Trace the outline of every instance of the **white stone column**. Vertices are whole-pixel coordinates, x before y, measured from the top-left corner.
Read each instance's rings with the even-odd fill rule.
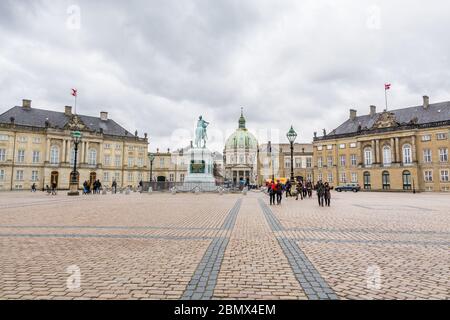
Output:
[[[372,164],[376,163],[377,162],[376,153],[376,145],[375,140],[373,140],[371,141],[372,155],[373,159],[372,160]]]
[[[47,137],[46,153],[46,162],[50,162],[50,146],[51,148],[50,142],[51,142],[49,137],[48,139]]]
[[[396,158],[396,162],[400,163],[401,161],[399,149],[399,139],[397,136],[395,139],[395,150]]]
[[[85,143],[83,140],[81,144],[81,148],[80,152],[81,150],[80,160],[80,164],[84,163],[84,157],[85,147]]]
[[[381,160],[380,155],[380,142],[379,144],[380,140],[378,138],[376,141],[376,163],[380,163],[383,162],[379,160]]]
[[[62,151],[61,162],[64,163],[66,162],[66,146],[67,140],[65,139],[62,140],[63,144],[62,142],[63,146]]]
[[[412,145],[412,162],[415,162],[417,160],[417,156],[416,151],[417,153],[416,142],[416,137],[415,135],[411,137]]]
[[[391,153],[392,161],[394,164],[397,160],[396,154],[395,151],[395,140],[396,139],[392,138],[390,140]]]
[[[85,155],[84,162],[84,163],[88,163],[88,159],[89,147],[89,142],[86,142],[85,146],[85,150],[84,157]]]

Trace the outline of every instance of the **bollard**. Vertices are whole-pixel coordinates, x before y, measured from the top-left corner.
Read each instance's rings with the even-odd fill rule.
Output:
[[[127,188],[125,192],[126,195],[130,195],[131,191],[130,188]]]
[[[149,187],[148,192],[148,193],[150,196],[153,192],[153,188],[151,187]]]
[[[245,197],[247,194],[247,189],[243,189],[242,193]]]
[[[173,187],[171,190],[172,195],[176,195],[177,194],[177,190],[176,187]]]
[[[223,187],[222,189],[220,186],[219,190],[219,194],[221,197],[224,193]]]

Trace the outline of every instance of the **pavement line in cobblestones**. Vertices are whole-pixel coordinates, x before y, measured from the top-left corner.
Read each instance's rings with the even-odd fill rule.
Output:
[[[294,227],[292,228],[287,228],[284,230],[289,231],[319,232],[340,233],[348,232],[357,233],[361,233],[370,234],[374,233],[385,234],[411,234],[411,235],[415,234],[420,235],[450,235],[450,232],[441,231],[425,230],[421,231],[409,230],[386,230],[364,229],[351,229],[345,228],[341,229],[325,228],[298,228]]]
[[[156,226],[25,226],[27,225],[20,226],[4,225],[0,225],[0,229],[90,229],[94,230],[96,229],[109,230],[107,229],[114,230],[200,230],[204,231],[213,230],[222,230],[219,228],[211,228],[189,227],[170,227],[160,226],[162,227]]]
[[[242,203],[242,199],[239,199],[230,211],[223,224],[222,229],[227,230],[227,237],[214,238],[206,251],[185,290],[180,300],[208,300],[212,299],[217,281],[218,276],[226,249],[229,242],[229,237],[234,226]]]
[[[309,299],[316,300],[335,300],[339,299],[334,291],[322,277],[318,271],[300,248],[296,242],[285,235],[285,231],[280,222],[275,216],[272,211],[262,199],[259,199],[260,206],[269,225],[274,232],[281,231],[282,236],[277,236],[277,239],[295,275],[297,280]]]
[[[299,241],[311,242],[330,243],[346,243],[369,244],[394,244],[417,245],[431,245],[446,246],[450,247],[450,241],[426,241],[404,240],[367,240],[345,239],[334,239],[312,238],[307,238],[297,237],[292,240]]]
[[[193,236],[165,236],[143,235],[115,235],[93,234],[0,234],[0,237],[5,238],[11,237],[12,238],[99,238],[122,239],[152,239],[175,240],[205,240],[216,239],[216,237],[198,236],[197,237]]]

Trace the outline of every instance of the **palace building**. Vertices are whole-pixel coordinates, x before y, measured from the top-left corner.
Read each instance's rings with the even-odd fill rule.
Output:
[[[388,111],[377,112],[375,106],[370,106],[370,113],[359,117],[355,110],[350,110],[350,118],[330,133],[319,137],[315,134],[313,145],[314,160],[314,172],[315,180],[321,180],[330,182],[335,186],[347,183],[359,183],[364,190],[371,191],[430,191],[445,192],[450,191],[449,173],[450,169],[449,156],[450,102],[435,103],[430,104],[428,96],[423,96],[423,105]]]
[[[30,100],[23,100],[22,106],[16,106],[0,115],[0,190],[12,190],[29,189],[34,183],[39,190],[55,182],[59,189],[68,189],[70,176],[73,169],[75,155],[72,133],[77,130],[82,132],[82,141],[79,145],[77,160],[77,169],[80,175],[80,186],[85,181],[92,181],[99,179],[104,186],[110,186],[114,179],[119,186],[136,186],[141,180],[150,179],[147,154],[148,146],[147,133],[143,138],[131,133],[109,118],[107,112],[101,112],[100,117],[73,114],[71,106],[66,106],[64,112],[57,112],[33,108]]]

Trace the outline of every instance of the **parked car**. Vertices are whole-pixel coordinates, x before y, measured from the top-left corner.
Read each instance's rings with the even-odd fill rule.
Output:
[[[361,189],[360,185],[356,183],[350,183],[352,184],[347,184],[340,186],[339,186],[334,189],[338,192],[339,192],[346,191],[344,192],[350,191],[355,192],[359,192]]]

